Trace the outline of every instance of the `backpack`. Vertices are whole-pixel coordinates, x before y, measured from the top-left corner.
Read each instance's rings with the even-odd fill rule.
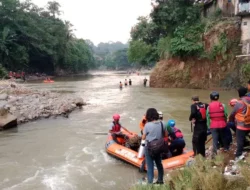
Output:
[[[197,105],[197,109],[199,113],[201,116],[201,120],[206,120],[206,108],[205,104],[201,104],[203,105]]]
[[[169,142],[165,141],[164,137],[165,135],[163,127],[163,123],[161,121],[162,134],[162,138],[153,140],[153,141],[147,143],[148,152],[151,157],[154,157],[161,154],[161,153],[169,151],[168,150],[168,143]]]

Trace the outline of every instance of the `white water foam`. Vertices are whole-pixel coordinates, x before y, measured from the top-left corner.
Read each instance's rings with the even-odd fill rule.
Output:
[[[20,187],[27,183],[28,183],[34,180],[38,177],[39,173],[43,171],[40,170],[37,170],[35,174],[34,175],[34,176],[29,177],[24,180],[20,183],[14,185],[10,187],[5,188],[2,190],[9,190],[20,189]]]
[[[93,155],[92,149],[89,147],[85,147],[81,150],[86,154],[89,155]]]

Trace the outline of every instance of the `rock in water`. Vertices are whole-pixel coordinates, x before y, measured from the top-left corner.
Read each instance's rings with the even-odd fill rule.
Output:
[[[4,93],[5,94],[0,94],[0,100],[7,100],[8,99],[8,95]]]
[[[76,98],[74,101],[74,102],[76,105],[77,106],[81,106],[85,105],[85,104],[82,98]]]
[[[1,131],[3,129],[8,129],[14,127],[18,126],[17,125],[17,118],[14,116],[8,113],[7,110],[3,109],[1,109],[0,112],[0,127]]]

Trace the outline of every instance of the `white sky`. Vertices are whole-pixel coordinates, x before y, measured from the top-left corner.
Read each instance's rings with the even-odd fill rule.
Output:
[[[74,25],[75,33],[78,38],[89,39],[97,45],[99,42],[118,41],[125,43],[127,42],[130,36],[130,31],[132,26],[137,23],[137,18],[140,16],[146,16],[150,14],[151,8],[151,0],[56,0],[60,3],[63,14],[61,18],[65,20],[68,20]],[[31,0],[37,5],[43,7],[47,4],[48,0]]]

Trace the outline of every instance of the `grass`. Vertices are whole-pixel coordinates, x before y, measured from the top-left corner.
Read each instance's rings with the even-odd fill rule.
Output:
[[[165,185],[159,186],[148,185],[140,186],[135,186],[131,189],[134,190],[190,190],[225,190],[223,189],[232,190],[245,190],[250,184],[250,158],[245,162],[240,165],[241,172],[242,176],[240,177],[227,177],[221,174],[224,170],[224,160],[221,156],[217,156],[214,160],[207,160],[201,157],[197,157],[196,160],[195,165],[171,172],[168,178],[165,179]]]

